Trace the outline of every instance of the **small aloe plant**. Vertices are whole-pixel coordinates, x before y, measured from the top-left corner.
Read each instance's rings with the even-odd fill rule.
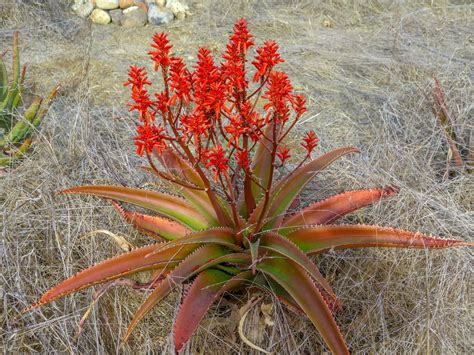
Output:
[[[444,133],[445,138],[448,145],[448,154],[446,174],[448,178],[450,170],[451,162],[452,159],[460,172],[467,173],[472,173],[474,166],[474,151],[471,145],[470,137],[463,137],[458,131],[458,124],[455,118],[450,111],[445,96],[445,92],[438,78],[434,77],[435,84],[432,92],[433,100],[433,111]]]
[[[302,141],[303,160],[285,176],[281,169],[290,157],[290,150],[284,145],[285,139],[306,110],[304,96],[295,94],[286,73],[275,69],[282,61],[276,42],[268,41],[258,48],[252,64],[255,70],[253,80],[248,80],[247,50],[255,44],[244,19],[236,23],[220,65],[216,64],[209,50],[201,47],[193,72],[187,68],[180,57],[170,56],[171,45],[165,33],[155,34],[150,55],[158,72],[163,76],[163,90],[151,98],[146,87],[151,85],[144,68],[131,67],[126,85],[131,86],[133,102],[129,109],[138,112],[139,120],[135,141],[138,155],[147,157],[150,172],[166,182],[181,197],[136,188],[112,186],[81,186],[64,190],[63,194],[88,194],[108,199],[126,221],[157,242],[104,261],[74,275],[46,292],[29,310],[91,286],[128,277],[138,273],[146,273],[149,281],[144,284],[121,282],[150,290],[149,294],[132,319],[125,336],[125,342],[141,319],[175,288],[189,284],[174,322],[173,336],[176,352],[181,351],[212,304],[226,293],[248,287],[270,291],[292,310],[297,310],[306,315],[320,333],[329,350],[336,354],[347,354],[349,350],[333,316],[340,304],[332,288],[310,256],[333,249],[373,247],[438,248],[472,245],[461,240],[447,239],[382,226],[334,224],[340,218],[353,211],[397,194],[398,189],[392,186],[344,192],[294,211],[294,202],[304,188],[315,176],[338,158],[359,151],[352,147],[341,148],[313,157],[319,139],[313,131],[306,133]],[[123,203],[150,210],[148,214],[126,209]],[[263,112],[256,112],[257,100],[264,100]]]
[[[12,50],[13,54],[12,77],[10,81],[6,66],[3,60],[5,53],[0,54],[0,166],[4,166],[9,164],[14,160],[22,156],[28,149],[32,142],[31,134],[38,128],[51,102],[56,95],[59,87],[54,88],[49,94],[45,101],[42,97],[35,98],[28,108],[21,115],[18,109],[22,102],[23,85],[26,74],[26,66],[21,67],[18,44],[19,40],[18,32],[14,32]]]

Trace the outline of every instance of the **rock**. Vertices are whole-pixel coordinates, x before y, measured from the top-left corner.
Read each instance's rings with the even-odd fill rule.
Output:
[[[108,12],[98,8],[97,8],[93,10],[90,16],[91,21],[97,24],[105,25],[109,23],[111,20],[111,18]]]
[[[177,0],[167,0],[166,3],[166,8],[169,8],[173,13],[176,16],[181,13],[184,14],[181,16],[185,16],[185,12],[190,8],[186,5]]]
[[[130,7],[132,6],[136,6],[139,4],[144,4],[144,0],[120,0],[119,2],[119,6],[121,9],[125,9]]]
[[[166,3],[166,0],[155,0],[156,5],[158,5],[160,7],[165,7]]]
[[[170,23],[174,18],[174,14],[173,13],[170,9],[166,8],[161,8],[159,7],[155,4],[149,4],[148,15],[148,22],[154,25],[162,25]]]
[[[138,6],[140,8],[146,13],[148,12],[148,8],[147,4],[143,2],[138,2],[136,6]]]
[[[122,21],[121,22],[122,26],[126,28],[141,27],[145,25],[147,21],[147,12],[137,6],[133,6],[124,10],[123,13]]]
[[[100,9],[107,10],[117,9],[119,6],[119,0],[96,0],[96,7]]]
[[[74,3],[71,8],[78,16],[84,18],[90,15],[94,8],[94,6],[92,2],[92,0],[75,0]]]
[[[119,25],[120,25],[123,17],[123,13],[121,9],[115,9],[109,11],[109,14],[111,18],[112,23]]]

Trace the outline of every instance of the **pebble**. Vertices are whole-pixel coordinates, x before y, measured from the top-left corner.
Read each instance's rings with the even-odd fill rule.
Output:
[[[121,9],[113,9],[115,10],[110,10],[109,12],[110,18],[111,16],[112,23],[119,25],[121,24],[123,13]]]
[[[111,20],[111,18],[107,11],[102,10],[102,9],[97,8],[93,10],[90,17],[91,21],[97,24],[105,25],[108,24]]]
[[[100,9],[107,10],[117,9],[119,6],[119,0],[96,0],[96,7]]]
[[[187,10],[189,10],[189,7],[186,5],[177,0],[167,0],[166,3],[166,8],[169,8],[173,13],[176,16],[181,13],[184,15]]]
[[[126,28],[141,27],[145,25],[147,21],[147,12],[137,6],[133,6],[128,8],[123,11],[123,16],[121,22],[122,26]]]
[[[143,0],[120,0],[119,2],[119,6],[121,9],[125,9],[134,6],[136,6],[141,3],[145,3],[144,2]]]
[[[148,16],[148,20],[150,24],[157,25],[162,25],[170,23],[174,18],[174,14],[173,13],[170,9],[166,8],[160,8],[155,4],[151,4],[149,5]]]
[[[155,0],[156,5],[160,6],[161,7],[165,7],[166,3],[166,0]]]
[[[78,16],[84,18],[89,16],[93,10],[94,8],[94,4],[93,6],[92,0],[75,0],[74,3],[71,8]]]

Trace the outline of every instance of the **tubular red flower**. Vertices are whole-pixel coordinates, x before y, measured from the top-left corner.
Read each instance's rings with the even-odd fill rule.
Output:
[[[151,85],[151,82],[148,80],[146,72],[144,67],[138,67],[132,64],[129,68],[129,73],[128,71],[129,80],[123,84],[125,85],[123,86],[127,86],[131,85],[133,87],[142,87],[145,85]]]
[[[170,87],[174,90],[174,94],[170,97],[170,105],[174,105],[176,102],[176,100],[182,100],[186,105],[191,99],[191,90],[192,86],[191,75],[189,71],[184,63],[182,58],[178,57],[171,58],[170,75]]]
[[[157,111],[159,111],[164,115],[169,112],[169,100],[167,95],[166,92],[155,93],[155,100],[156,98],[155,104]]]
[[[273,67],[280,63],[285,62],[281,58],[278,52],[279,46],[275,42],[270,40],[264,43],[263,46],[257,49],[257,55],[252,63],[255,67],[256,71],[252,81],[257,82],[261,78],[270,73]]]
[[[286,72],[272,71],[268,78],[267,90],[262,97],[269,102],[263,107],[266,110],[272,109],[276,115],[277,123],[284,123],[288,120],[289,116],[288,102],[293,101],[293,88]]]
[[[128,81],[124,83],[124,86],[132,86],[132,92],[131,97],[134,103],[128,103],[129,111],[137,110],[139,113],[139,117],[140,121],[149,122],[154,120],[154,113],[150,109],[153,105],[152,101],[150,100],[148,92],[145,87],[145,85],[151,85],[151,82],[147,79],[147,75],[144,68],[142,67],[131,66],[128,73],[129,77]]]
[[[302,144],[303,148],[307,151],[307,155],[309,156],[313,150],[317,147],[319,140],[313,130],[306,132],[305,136],[304,136]]]
[[[206,151],[203,155],[206,162],[204,166],[208,169],[212,169],[214,174],[214,181],[217,181],[219,174],[223,174],[228,177],[227,169],[228,171],[228,158],[226,157],[226,153],[224,149],[219,145],[216,146]]]
[[[209,49],[205,48],[200,48],[198,52],[198,59],[193,76],[194,100],[199,109],[205,112],[214,111],[216,119],[219,117],[221,109],[225,102],[226,97],[225,92],[225,87],[220,70],[215,64]]]
[[[229,37],[229,43],[227,46],[227,54],[231,55],[246,56],[248,48],[254,45],[253,35],[251,35],[248,29],[248,25],[246,19],[242,18],[236,22],[233,29],[233,33]]]
[[[155,125],[144,124],[137,127],[137,136],[134,137],[135,144],[137,147],[136,153],[141,157],[145,151],[149,154],[155,149],[157,150],[158,154],[161,154],[164,149],[166,149],[167,145],[165,140],[169,138],[165,133],[165,131],[163,127]]]
[[[154,62],[154,69],[156,72],[160,66],[165,69],[170,65],[170,61],[169,52],[173,45],[170,44],[166,33],[155,33],[153,38],[153,42],[151,46],[156,50],[147,52]]]
[[[200,110],[196,110],[191,114],[186,114],[181,117],[181,122],[182,126],[181,130],[182,130],[184,134],[194,138],[194,143],[197,149],[201,140],[202,136],[209,137],[209,130],[212,126],[212,121],[208,119],[204,113]]]
[[[278,149],[278,151],[276,153],[277,157],[280,159],[282,167],[284,165],[287,159],[291,157],[291,156],[289,153],[289,149],[286,147],[279,146]]]
[[[305,95],[295,95],[291,101],[292,102],[292,106],[294,110],[297,114],[299,116],[303,115],[307,110],[306,105],[306,100],[304,96]]]
[[[238,150],[236,154],[236,158],[238,166],[240,166],[244,171],[248,172],[250,168],[250,164],[249,160],[248,151],[246,150]]]
[[[232,33],[229,37],[229,42],[227,45],[226,50],[223,56],[224,61],[222,64],[222,72],[228,85],[228,89],[229,93],[236,95],[235,99],[239,100],[238,96],[240,92],[248,87],[248,82],[245,77],[245,69],[246,55],[248,50],[254,43],[253,37],[250,33],[247,26],[247,21],[244,19],[240,19],[235,25]]]

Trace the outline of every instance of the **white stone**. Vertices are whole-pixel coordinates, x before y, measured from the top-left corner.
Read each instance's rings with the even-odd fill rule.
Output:
[[[90,15],[94,8],[92,1],[93,0],[75,0],[74,3],[71,8],[77,15],[84,18]]]
[[[106,10],[110,10],[115,9],[119,7],[119,0],[96,0],[96,7],[100,9]]]
[[[155,2],[158,6],[163,7],[165,7],[167,1],[165,0],[155,0]]]
[[[185,13],[188,9],[189,11],[189,7],[186,5],[177,0],[167,0],[166,3],[166,8],[169,8],[173,13],[176,17],[179,13]]]
[[[148,21],[150,24],[157,25],[162,25],[166,24],[170,22],[174,19],[174,16],[171,10],[166,8],[160,8],[155,4],[150,4],[148,11]]]
[[[111,18],[107,11],[100,9],[97,8],[93,10],[91,15],[90,17],[91,21],[97,24],[105,25],[109,23],[111,20]]]
[[[124,10],[123,9],[123,14],[126,14],[137,10],[140,8],[137,6],[132,6],[128,8]]]

